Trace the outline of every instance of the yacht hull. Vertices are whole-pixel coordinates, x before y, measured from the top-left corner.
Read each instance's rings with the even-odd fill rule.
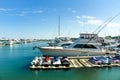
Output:
[[[94,55],[103,55],[106,53],[101,51],[102,50],[88,49],[79,49],[69,48],[55,47],[40,47],[39,49],[41,52],[43,56],[81,56]]]

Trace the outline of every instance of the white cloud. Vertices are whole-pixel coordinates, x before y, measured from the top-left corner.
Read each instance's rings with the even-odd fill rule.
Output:
[[[21,11],[14,15],[20,16],[24,16],[28,14],[39,14],[43,13],[43,10],[23,10],[25,11]]]
[[[16,10],[17,9],[12,9],[4,8],[0,8],[0,12],[3,12]]]
[[[73,13],[76,13],[78,11],[74,10],[76,9],[68,8],[68,12],[69,11]]]
[[[31,12],[34,13],[38,13],[36,14],[43,13],[43,10],[38,10]]]
[[[76,16],[77,19],[80,19],[82,17],[80,16]]]
[[[82,18],[89,19],[95,19],[97,17],[89,16],[82,16]]]
[[[87,24],[94,25],[98,25],[102,24],[102,20],[99,20],[95,19],[93,20],[89,20],[88,19]]]
[[[105,21],[98,19],[96,17],[93,17],[93,16],[76,16],[77,19],[77,22],[80,25],[86,24],[86,25],[100,26],[101,24],[103,26],[105,25],[106,27],[111,28],[112,27],[112,28],[120,28],[120,23],[110,22],[110,23],[106,22],[106,23],[104,23]],[[84,18],[84,21],[80,19]],[[108,23],[108,24],[107,24]],[[102,24],[103,24],[103,25]]]
[[[19,14],[17,14],[15,15],[21,16],[25,16],[25,14],[23,13]]]
[[[74,13],[78,12],[75,10],[70,11],[73,13]]]
[[[4,8],[0,8],[0,11],[6,11],[8,10]]]
[[[109,27],[119,27],[120,29],[120,23],[110,23],[106,26]]]
[[[76,16],[77,19],[81,19],[79,18],[86,19],[96,19],[96,17],[90,16]]]
[[[84,24],[91,25],[98,25],[102,24],[103,21],[96,18],[97,17],[89,16],[76,16],[78,24],[83,25],[83,23],[84,21]]]

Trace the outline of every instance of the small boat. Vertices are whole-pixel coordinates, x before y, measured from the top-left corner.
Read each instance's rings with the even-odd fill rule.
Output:
[[[43,61],[42,65],[48,67],[50,64],[51,66],[51,60],[49,56],[46,56]]]
[[[112,60],[107,57],[103,56],[99,56],[101,57],[97,57],[99,58],[97,59],[102,61],[102,64],[106,64],[110,65],[112,62]]]
[[[61,65],[61,62],[58,56],[54,56],[52,63],[52,65],[57,67]]]
[[[96,57],[94,56],[90,58],[89,61],[94,64],[103,64],[101,63],[103,62]]]
[[[120,60],[115,57],[109,56],[108,57],[112,62],[113,63],[119,63],[120,61]]]
[[[42,57],[36,57],[34,58],[36,59],[32,60],[31,65],[34,66],[38,66],[42,65],[43,59],[42,61]]]
[[[63,57],[61,60],[62,67],[63,66],[64,66],[68,67],[70,64],[69,59],[67,57]]]

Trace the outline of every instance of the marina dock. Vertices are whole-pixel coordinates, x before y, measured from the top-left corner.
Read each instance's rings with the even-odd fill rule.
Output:
[[[83,68],[90,67],[88,68],[93,67],[100,67],[98,68],[103,67],[108,67],[119,66],[120,68],[120,62],[118,63],[104,64],[99,64],[101,65],[97,64],[94,64],[90,62],[89,61],[89,57],[84,58],[86,57],[82,58],[84,57],[81,58],[77,57],[69,57],[69,59],[70,65],[68,66],[61,66],[63,65],[56,66],[52,65],[46,66],[41,65],[39,66],[30,66],[30,69],[65,69],[78,68]]]

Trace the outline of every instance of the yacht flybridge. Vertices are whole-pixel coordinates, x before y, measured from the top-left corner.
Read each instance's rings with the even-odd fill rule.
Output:
[[[42,53],[44,56],[78,56],[93,55],[101,55],[115,53],[117,52],[111,52],[102,48],[101,44],[98,39],[99,39],[97,35],[98,34],[90,34],[86,33],[84,34],[80,34],[80,37],[73,43],[67,47],[66,48],[64,47],[56,47],[58,46],[52,47],[39,47],[39,49]]]

